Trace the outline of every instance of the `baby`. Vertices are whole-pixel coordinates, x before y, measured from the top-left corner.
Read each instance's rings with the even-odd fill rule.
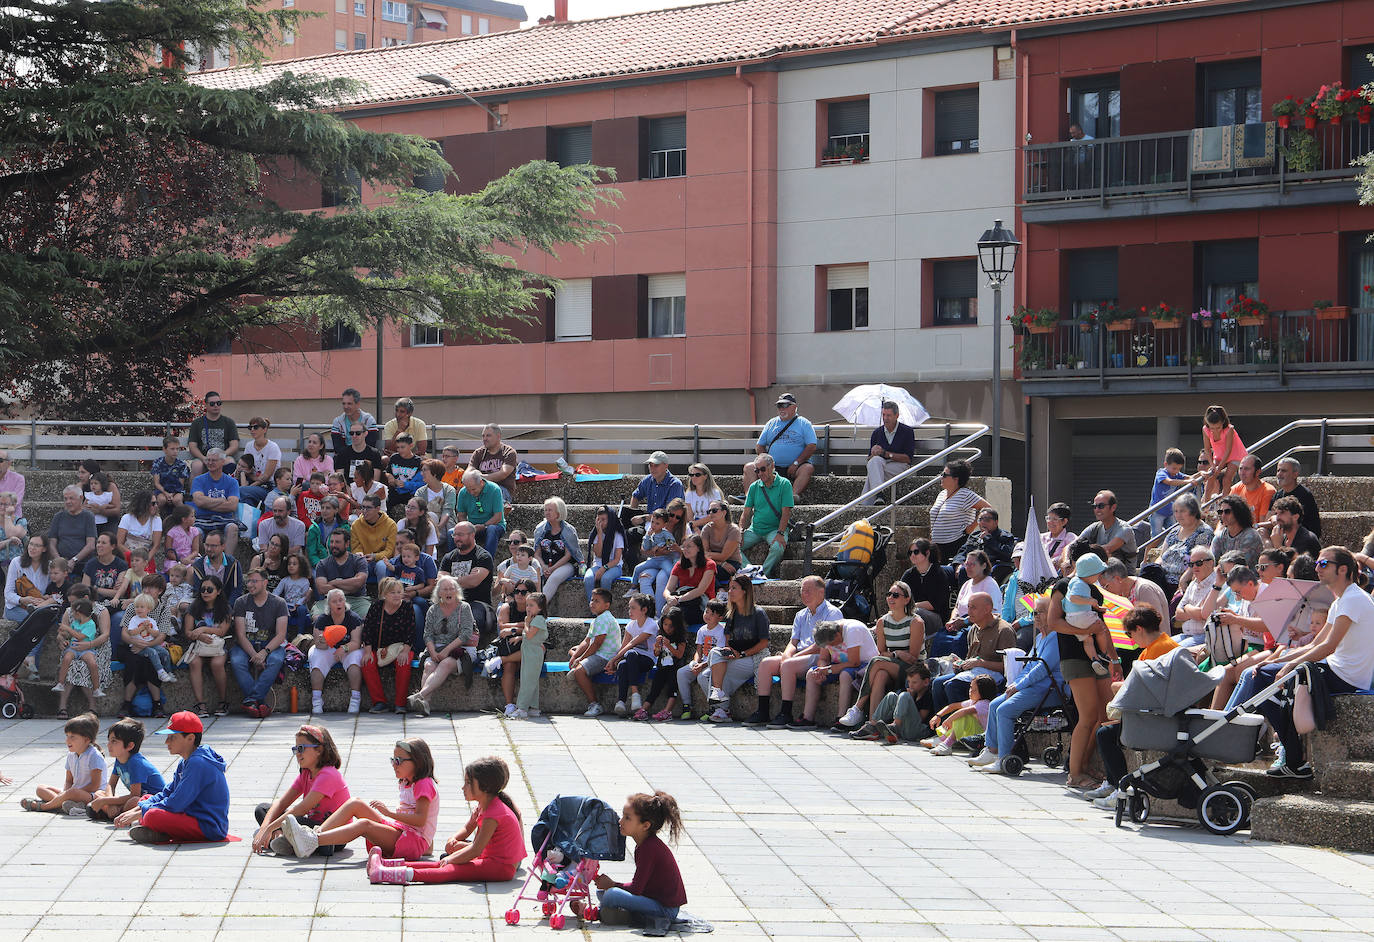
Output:
[[[1086,554],[1078,559],[1063,604],[1066,620],[1072,627],[1088,630],[1092,633],[1082,637],[1083,648],[1094,672],[1099,676],[1107,676],[1110,672],[1111,659],[1108,653],[1116,651],[1108,630],[1100,617],[1105,608],[1093,599],[1092,588],[1106,567],[1104,562],[1095,554]]]
[[[151,615],[157,602],[150,594],[140,594],[133,600],[133,615],[126,620],[122,630],[125,641],[137,655],[151,661],[161,683],[175,682],[176,677],[171,673],[172,664],[170,655],[164,643],[165,637]]]
[[[170,635],[177,634],[177,628],[182,622],[182,618],[189,609],[195,598],[194,588],[188,583],[189,567],[182,563],[175,563],[169,568],[163,621],[159,626],[164,633]]]

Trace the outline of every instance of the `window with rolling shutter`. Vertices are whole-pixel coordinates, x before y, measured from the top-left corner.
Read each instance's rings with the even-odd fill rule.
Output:
[[[979,146],[979,92],[977,88],[971,88],[937,92],[934,96],[934,127],[935,139],[934,154],[941,155],[976,153]]]
[[[1370,63],[1370,57],[1374,52],[1374,45],[1365,45],[1349,49],[1350,61],[1348,88],[1359,88],[1374,81],[1374,63]]]
[[[1202,243],[1201,247],[1202,263],[1202,281],[1204,288],[1204,302],[1209,309],[1216,310],[1224,307],[1240,296],[1256,297],[1258,293],[1259,268],[1258,261],[1258,240],[1252,239],[1221,242]]]
[[[562,168],[582,164],[589,164],[592,160],[592,129],[590,125],[555,129],[555,159]]]
[[[867,328],[868,324],[868,264],[860,265],[831,266],[826,269],[827,299],[827,324],[830,331],[843,331]]]
[[[1104,302],[1115,302],[1118,297],[1118,267],[1117,248],[1079,250],[1066,253],[1071,316],[1080,319]]]
[[[933,321],[936,326],[968,325],[977,323],[977,311],[978,267],[975,259],[939,260],[932,265],[935,310]]]
[[[827,106],[827,143],[823,156],[848,157],[867,159],[870,140],[869,98],[829,102]]]
[[[685,114],[648,119],[648,178],[659,179],[685,176],[686,126]]]
[[[428,193],[442,192],[444,188],[445,178],[443,171],[435,169],[426,173],[414,175],[412,183],[413,187]],[[429,146],[442,156],[442,144],[437,141],[429,141]]]
[[[592,279],[567,279],[555,293],[554,304],[555,341],[590,340],[592,335]]]
[[[648,316],[648,336],[653,337],[674,337],[685,336],[685,305],[686,285],[684,273],[651,275],[647,278],[647,291],[649,307]]]

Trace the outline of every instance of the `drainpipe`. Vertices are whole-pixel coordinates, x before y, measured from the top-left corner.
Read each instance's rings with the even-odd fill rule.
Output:
[[[745,253],[747,298],[746,305],[746,388],[750,404],[750,423],[754,425],[757,421],[757,403],[752,381],[752,351],[754,327],[754,179],[755,85],[743,76],[742,65],[736,65],[736,78],[747,86],[746,188],[746,244]]]

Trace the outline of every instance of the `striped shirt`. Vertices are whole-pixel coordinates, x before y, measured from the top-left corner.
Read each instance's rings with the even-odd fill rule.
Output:
[[[899,621],[894,621],[890,613],[882,616],[880,622],[883,632],[885,644],[889,652],[910,649],[912,617],[909,616]]]
[[[952,496],[942,490],[933,503],[931,511],[931,539],[937,544],[947,544],[963,538],[967,530],[975,521],[974,505],[982,498],[971,489],[964,487],[955,492]]]

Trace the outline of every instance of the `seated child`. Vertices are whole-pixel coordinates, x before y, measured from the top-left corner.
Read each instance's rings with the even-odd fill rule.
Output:
[[[190,570],[186,564],[174,563],[167,571],[167,583],[165,592],[160,605],[163,613],[159,620],[159,626],[169,637],[177,635],[184,616],[195,599],[194,587],[188,582]]]
[[[115,827],[130,826],[130,838],[137,843],[154,844],[222,841],[227,836],[229,793],[223,757],[203,743],[204,726],[195,713],[184,711],[174,714],[166,726],[155,733],[166,737],[167,752],[180,759],[170,784],[155,793],[141,798],[134,807],[115,817]]]
[[[496,757],[485,757],[467,764],[464,770],[463,795],[476,805],[465,827],[446,842],[444,856],[434,862],[384,857],[378,847],[371,847],[367,870],[370,882],[385,884],[470,882],[479,883],[511,881],[527,853],[520,815],[512,799],[504,790],[509,780],[509,769],[504,761]]]
[[[655,662],[654,676],[648,694],[643,700],[641,707],[632,714],[632,719],[649,721],[653,705],[664,691],[672,689],[679,670],[685,665],[689,640],[685,619],[681,607],[674,606],[663,613],[658,623],[658,632],[653,642],[652,654]],[[670,693],[668,702],[663,710],[653,714],[652,719],[659,721],[671,719],[674,693]]]
[[[622,811],[620,832],[635,841],[635,873],[630,883],[620,883],[603,873],[594,880],[600,890],[601,920],[605,925],[622,925],[642,921],[647,936],[664,936],[687,899],[679,868],[672,852],[658,835],[666,825],[671,842],[676,843],[683,828],[678,805],[672,796],[662,791],[651,794],[639,793],[629,796]]]
[[[65,692],[68,672],[74,659],[80,657],[88,669],[92,680],[92,697],[104,697],[104,692],[99,683],[100,671],[94,651],[92,647],[80,648],[82,644],[91,644],[97,636],[98,631],[94,616],[94,605],[89,598],[74,598],[59,627],[59,640],[65,643],[57,681],[52,690],[59,693]]]
[[[293,466],[282,464],[273,472],[273,487],[264,497],[261,507],[270,509],[278,497],[285,497],[288,501],[288,506],[295,506],[295,498],[292,493],[293,475]]]
[[[302,550],[297,549],[288,555],[286,561],[286,576],[280,580],[273,592],[287,603],[289,628],[293,629],[293,635],[310,630],[312,623],[310,613],[313,591],[309,562]]]
[[[649,525],[641,544],[641,561],[633,570],[632,581],[641,593],[659,599],[675,564],[677,550],[672,531],[667,528],[668,514],[664,508],[652,512]]]
[[[320,514],[321,501],[329,492],[326,475],[323,471],[316,471],[311,473],[308,485],[302,489],[295,502],[297,516],[307,527],[316,522]]]
[[[1099,676],[1105,677],[1110,673],[1111,655],[1116,650],[1110,634],[1100,617],[1104,609],[1093,597],[1092,589],[1105,569],[1105,563],[1095,554],[1084,554],[1076,563],[1075,574],[1070,580],[1067,593],[1063,603],[1066,621],[1074,627],[1091,630],[1090,634],[1082,636],[1081,642],[1094,672]]]
[[[164,558],[164,571],[170,572],[171,568],[178,564],[190,565],[199,554],[202,531],[195,524],[195,510],[193,506],[181,503],[173,508],[166,521],[163,550]]]
[[[677,670],[677,690],[669,699],[663,711],[654,715],[653,719],[670,718],[680,703],[681,708],[680,719],[689,720],[694,719],[691,696],[691,685],[710,667],[709,656],[713,647],[724,647],[726,643],[723,621],[727,613],[727,605],[723,601],[712,599],[703,606],[703,625],[697,631],[695,639],[695,657]]]
[[[997,685],[991,676],[978,675],[971,681],[969,699],[957,704],[949,704],[933,715],[927,725],[937,733],[935,737],[921,740],[920,744],[930,749],[933,755],[949,755],[956,741],[966,736],[981,734],[985,730],[990,704],[997,695]]]
[[[137,719],[124,718],[112,725],[107,734],[107,747],[110,755],[115,760],[107,786],[87,805],[86,814],[93,821],[112,821],[121,814],[133,808],[142,797],[162,791],[166,787],[164,779],[156,768],[140,751],[145,735],[145,726]],[[117,795],[117,787],[122,782],[128,794]]]
[[[63,725],[67,749],[65,781],[62,787],[39,785],[36,790],[37,797],[24,798],[20,804],[26,811],[42,811],[81,815],[85,814],[87,805],[100,791],[106,764],[105,758],[94,742],[99,730],[99,720],[94,714],[87,712],[69,720]]]
[[[172,664],[171,657],[165,644],[165,637],[157,623],[151,616],[156,604],[154,597],[142,592],[133,601],[133,613],[126,621],[123,627],[123,640],[136,656],[143,657],[151,663],[160,681],[164,683],[174,682],[176,678],[171,672]]]
[[[534,547],[527,543],[521,543],[513,546],[511,559],[504,562],[498,570],[501,576],[513,583],[522,579],[531,581],[537,586],[542,585],[542,570],[534,555]]]
[[[653,616],[655,612],[655,602],[648,594],[637,593],[629,596],[627,602],[628,621],[623,630],[622,642],[606,666],[606,671],[617,675],[618,697],[613,711],[620,716],[640,712],[644,706],[640,691],[642,680],[655,665],[654,648],[659,623]]]

